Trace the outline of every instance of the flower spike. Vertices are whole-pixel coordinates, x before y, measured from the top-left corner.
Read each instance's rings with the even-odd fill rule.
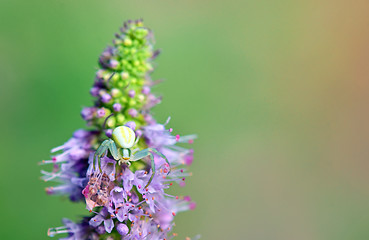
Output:
[[[41,171],[42,175],[41,179],[48,182],[55,181],[60,185],[48,187],[45,191],[51,195],[66,195],[74,202],[85,201],[88,216],[75,223],[67,219],[63,219],[64,226],[49,229],[48,236],[68,235],[65,239],[116,239],[133,240],[150,239],[171,239],[178,235],[171,232],[174,226],[173,220],[180,212],[194,209],[196,205],[189,196],[183,197],[170,195],[166,192],[175,182],[184,187],[184,179],[192,174],[186,170],[193,160],[193,151],[177,145],[179,143],[193,143],[196,135],[172,135],[173,129],[168,127],[170,116],[164,124],[157,123],[151,112],[151,108],[161,102],[161,98],[152,93],[151,87],[160,81],[153,81],[150,75],[154,70],[153,61],[161,51],[153,49],[154,40],[152,31],[144,26],[142,19],[134,21],[128,20],[114,37],[113,44],[104,50],[98,60],[99,67],[90,93],[94,100],[94,105],[82,108],[81,115],[90,130],[77,130],[68,141],[61,146],[53,149],[51,159],[42,161],[42,165],[52,164],[52,171]]]

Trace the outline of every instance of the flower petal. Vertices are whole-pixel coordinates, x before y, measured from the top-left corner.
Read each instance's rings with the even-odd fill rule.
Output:
[[[92,227],[96,227],[100,225],[103,221],[105,219],[99,214],[95,216],[89,221],[89,223]]]
[[[110,218],[105,220],[104,219],[104,224],[106,232],[111,233],[112,230],[114,226],[113,220]]]

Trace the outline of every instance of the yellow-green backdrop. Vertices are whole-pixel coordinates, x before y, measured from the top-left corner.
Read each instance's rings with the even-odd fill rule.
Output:
[[[162,122],[169,116],[173,117],[170,125],[179,134],[197,133],[200,137],[195,143],[195,160],[192,166],[193,177],[188,180],[186,188],[176,190],[183,194],[190,194],[197,203],[197,210],[177,215],[176,220],[178,239],[201,234],[203,239],[297,240],[369,240],[369,129],[368,125],[369,75],[369,1],[317,0],[292,1],[240,0],[227,1],[221,0],[99,0],[1,0],[0,5],[0,124],[1,128],[0,203],[0,239],[47,239],[46,233],[47,227],[60,226],[62,217],[75,219],[87,213],[83,203],[74,204],[63,198],[48,196],[44,193],[45,184],[39,180],[41,167],[36,162],[48,158],[50,149],[65,142],[76,129],[85,126],[79,115],[81,107],[91,105],[89,90],[93,82],[99,55],[125,20],[143,18],[146,25],[153,29],[156,37],[157,47],[163,50],[158,60],[154,78],[166,80],[153,90],[164,97],[163,103],[154,109],[156,118]]]

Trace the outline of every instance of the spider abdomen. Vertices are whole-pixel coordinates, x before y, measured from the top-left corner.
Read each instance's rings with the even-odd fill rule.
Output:
[[[113,130],[112,137],[112,138],[117,145],[121,148],[130,148],[134,146],[135,140],[136,137],[134,132],[131,128],[124,126],[119,126]]]

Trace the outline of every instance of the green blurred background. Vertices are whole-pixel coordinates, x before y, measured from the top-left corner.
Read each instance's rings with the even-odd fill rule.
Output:
[[[163,102],[154,109],[156,118],[161,122],[171,115],[170,127],[178,134],[198,133],[199,138],[195,143],[195,160],[192,166],[193,177],[188,180],[186,188],[177,190],[183,194],[190,194],[197,203],[197,210],[177,215],[175,229],[180,239],[200,233],[203,239],[304,240],[369,239],[369,189],[368,185],[369,151],[368,103],[369,97],[369,1],[315,0],[291,1],[240,0],[236,1],[112,0],[55,0],[39,1],[0,0],[0,65],[1,155],[0,180],[1,198],[0,239],[47,239],[47,227],[60,226],[62,216],[74,219],[88,213],[83,203],[74,204],[63,198],[45,195],[44,189],[47,185],[39,180],[41,167],[36,162],[48,158],[50,149],[65,142],[75,130],[85,126],[79,114],[82,107],[92,105],[88,91],[92,85],[99,55],[125,20],[143,18],[146,25],[153,29],[156,37],[156,47],[164,50],[156,62],[155,80],[164,77],[165,81],[153,90],[164,97]]]

